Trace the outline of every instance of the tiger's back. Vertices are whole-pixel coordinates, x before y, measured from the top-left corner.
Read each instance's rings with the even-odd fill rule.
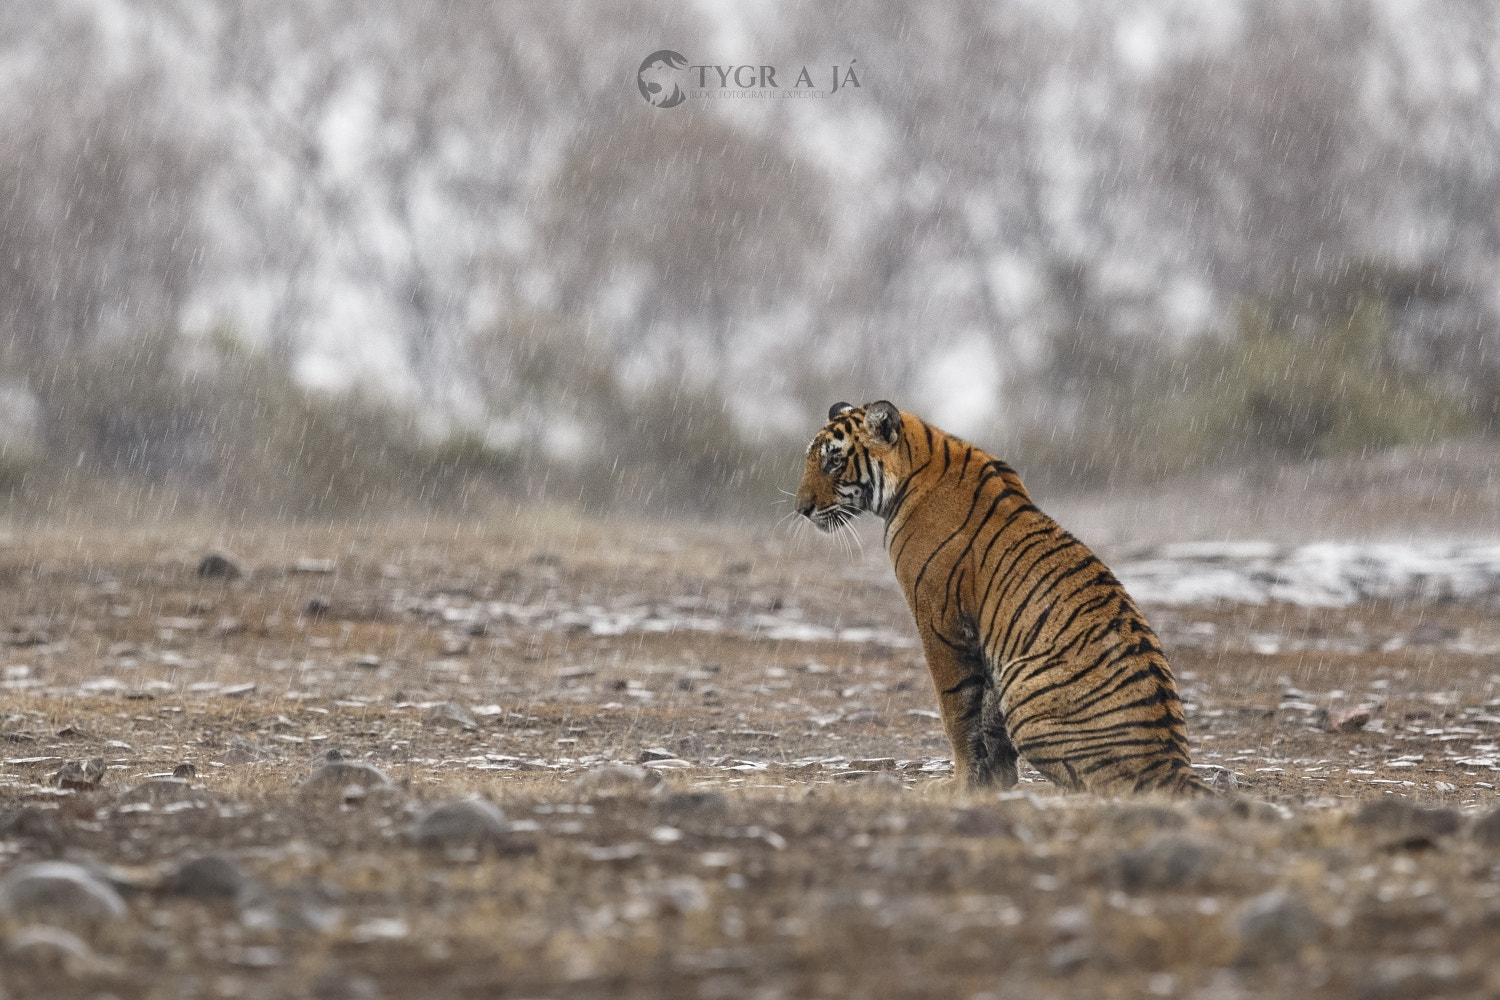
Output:
[[[1158,789],[1183,795],[1209,792],[1190,766],[1183,713],[1171,671],[1155,634],[1117,579],[1090,550],[1035,506],[1012,467],[883,401],[859,408],[839,403],[811,447],[798,501],[800,510],[826,529],[865,509],[885,518],[887,548],[917,625],[961,781],[973,786],[1015,784],[1018,753],[1055,783],[1070,788],[1110,792]]]

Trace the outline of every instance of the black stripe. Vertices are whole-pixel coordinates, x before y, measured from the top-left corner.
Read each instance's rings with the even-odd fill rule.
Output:
[[[1053,533],[1044,526],[1024,534],[1003,552],[990,576],[983,593],[979,595],[978,604],[979,614],[984,618],[991,594],[997,585],[1002,585],[1008,573],[1002,571],[1002,567],[1009,565],[1011,573],[1015,571],[1014,561],[1034,545],[1043,543]]]
[[[1113,598],[1112,594],[1105,593],[1096,597],[1082,599],[1075,604],[1072,610],[1055,631],[1059,638],[1068,634],[1081,615],[1091,614],[1110,602]],[[1025,648],[1030,648],[1038,639],[1041,631],[1051,616],[1045,612],[1038,620],[1030,635],[1026,639]]]
[[[941,690],[940,694],[946,696],[955,694],[966,688],[971,687],[977,684],[981,686],[984,682],[984,677],[982,673],[974,673],[964,679],[949,689]]]
[[[1035,581],[1031,589],[1020,599],[1019,607],[1024,608],[1031,606],[1034,598],[1038,597],[1038,591],[1045,586],[1047,595],[1053,593],[1066,580],[1098,564],[1100,560],[1090,555],[1070,567],[1062,568],[1062,572],[1050,570]],[[1013,644],[1008,642],[1003,645],[1005,658],[1009,658],[1014,652]],[[1033,631],[1033,636],[1038,633],[1051,607],[1044,610],[1042,618]],[[1079,591],[1087,589],[1087,585],[1067,595],[1074,598]],[[1014,620],[1013,620],[1007,633],[1014,633]]]
[[[1017,612],[1013,613],[1013,620],[1006,630],[1013,626],[1015,617],[1027,604],[1023,601],[1016,605],[1006,599],[1007,595],[1016,587],[1024,585],[1038,565],[1047,559],[1066,551],[1076,543],[1067,540],[1061,544],[1046,550],[1023,568],[1017,564],[1022,553],[1018,553],[1008,573],[1001,574],[998,567],[980,602],[980,614],[984,616],[995,583],[1003,577],[1009,578],[995,594],[995,609],[997,613],[1000,607],[1008,605],[1017,608]]]
[[[963,534],[978,505],[974,502],[964,520],[939,544],[930,552],[921,569],[914,578],[911,587],[913,595],[919,590],[920,585],[933,561],[942,550],[951,542]],[[991,508],[991,514],[1004,495],[997,498]],[[972,540],[962,551],[967,552],[972,543]]]

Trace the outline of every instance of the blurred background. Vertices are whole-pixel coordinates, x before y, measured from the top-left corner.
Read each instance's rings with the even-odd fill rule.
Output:
[[[316,520],[467,503],[493,495],[694,517],[777,515],[777,488],[793,489],[805,444],[833,401],[889,398],[1008,457],[1035,486],[1056,492],[1146,487],[1170,478],[1500,438],[1500,8],[1487,0],[1152,0],[780,3],[618,1],[608,4],[385,0],[59,0],[0,7],[0,500],[17,519],[93,509]],[[691,100],[671,110],[649,106],[635,85],[642,58],[667,47],[699,63],[811,68],[856,67],[860,84],[819,100]]]

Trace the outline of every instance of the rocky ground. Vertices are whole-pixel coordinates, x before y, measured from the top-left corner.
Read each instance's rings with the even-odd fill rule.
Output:
[[[874,536],[852,553],[807,532],[587,522],[544,510],[502,510],[476,524],[417,522],[346,528],[29,531],[0,539],[0,996],[8,997],[789,997],[1491,997],[1500,985],[1500,817],[1492,814],[1500,771],[1500,628],[1487,597],[1305,607],[1280,601],[1147,606],[1180,675],[1197,762],[1239,795],[1196,804],[1063,795],[1031,774],[1011,793],[956,795],[933,695],[898,591]]]

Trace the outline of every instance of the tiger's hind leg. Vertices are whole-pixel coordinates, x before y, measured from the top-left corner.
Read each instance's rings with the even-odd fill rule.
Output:
[[[1148,721],[1135,728],[1104,733],[1092,732],[1070,719],[1057,720],[1029,716],[1019,727],[1015,739],[1024,758],[1053,783],[1072,791],[1087,791],[1100,794],[1128,794],[1156,791],[1185,797],[1212,794],[1188,764],[1186,754],[1174,741],[1166,740]]]

